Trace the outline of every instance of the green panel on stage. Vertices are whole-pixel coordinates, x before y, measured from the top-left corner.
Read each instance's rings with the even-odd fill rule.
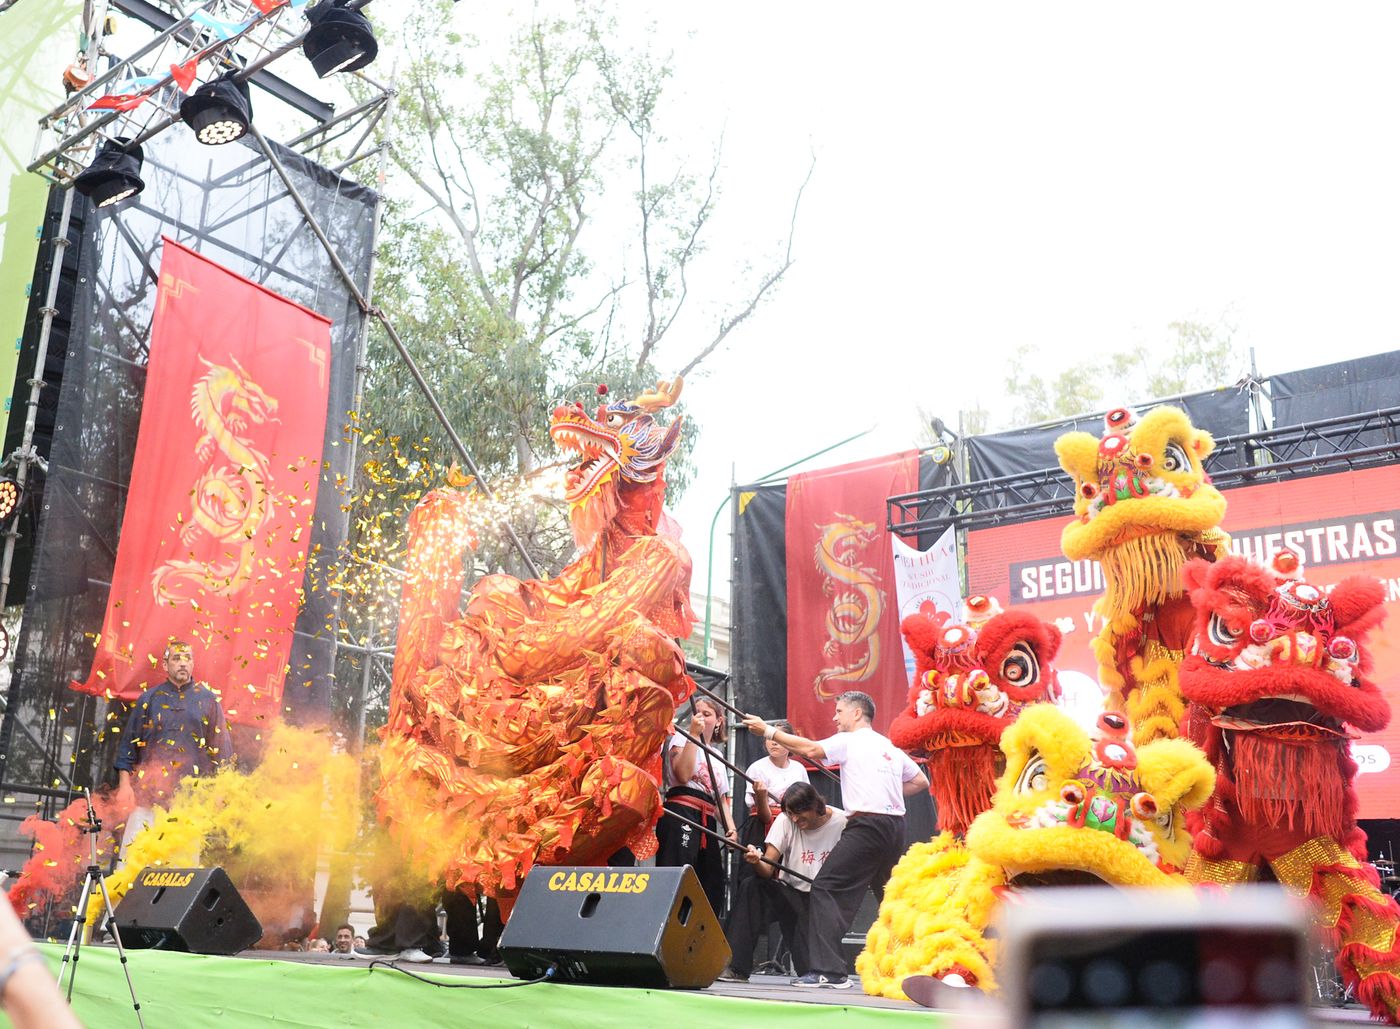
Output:
[[[702,991],[665,991],[559,984],[533,984],[504,989],[448,988],[462,984],[514,981],[425,973],[441,987],[361,960],[333,963],[218,957],[146,950],[128,952],[129,966],[147,1026],[192,1029],[294,1025],[318,1029],[396,1026],[466,1026],[607,1029],[629,1026],[761,1026],[765,1029],[824,1029],[895,1029],[899,1026],[936,1027],[951,1024],[953,1017],[910,1006],[898,1009],[725,997]],[[114,947],[83,947],[74,992],[74,1010],[87,1029],[135,1026],[135,1013]],[[56,973],[63,947],[47,943],[41,947]],[[417,974],[433,966],[410,966]]]
[[[32,159],[38,118],[56,106],[64,94],[61,78],[63,70],[77,54],[82,0],[22,0],[0,15],[0,137],[0,394],[5,412],[10,409],[20,340],[24,325],[48,187],[47,180],[24,170]]]

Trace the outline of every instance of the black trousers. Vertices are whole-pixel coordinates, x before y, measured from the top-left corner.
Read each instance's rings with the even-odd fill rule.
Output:
[[[393,951],[417,948],[435,957],[444,953],[437,922],[436,904],[410,903],[399,897],[381,898],[376,894],[376,924],[366,936],[366,945],[374,950]]]
[[[444,890],[442,901],[446,917],[446,931],[450,956],[463,957],[473,953],[484,959],[492,961],[497,959],[497,944],[503,928],[498,905],[494,898],[486,898],[480,931],[477,926],[478,904],[456,890]]]
[[[860,814],[851,816],[838,842],[819,871],[810,893],[808,928],[808,949],[811,967],[806,970],[831,975],[847,974],[847,962],[841,947],[842,938],[852,924],[867,887],[873,890],[877,900],[883,898],[884,888],[905,847],[904,815]]]
[[[668,800],[664,806],[665,810],[656,828],[659,847],[656,859],[657,866],[674,867],[689,864],[694,868],[706,895],[717,916],[722,915],[724,908],[725,877],[722,856],[723,845],[699,832],[692,823],[698,823],[713,831],[719,831],[715,815],[703,815],[695,808]]]
[[[772,920],[777,920],[793,954],[794,966],[804,972],[808,963],[805,934],[808,909],[808,895],[774,879],[764,878],[756,874],[739,881],[733,898],[727,935],[732,953],[730,965],[734,971],[747,975],[752,972],[754,951],[760,934]]]

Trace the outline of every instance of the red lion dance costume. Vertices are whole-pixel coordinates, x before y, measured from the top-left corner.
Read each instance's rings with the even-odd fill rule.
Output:
[[[940,830],[963,836],[974,818],[991,807],[1001,753],[999,747],[1002,732],[1027,704],[1058,699],[1058,680],[1052,664],[1062,640],[1058,628],[1024,613],[1004,613],[994,598],[974,595],[965,602],[967,621],[962,624],[951,622],[951,616],[927,602],[901,622],[901,629],[917,663],[907,708],[892,722],[889,734],[895,745],[917,756],[926,756],[931,791],[936,805]]]
[[[1337,969],[1375,1016],[1395,1024],[1400,1000],[1399,906],[1379,890],[1376,870],[1366,862],[1366,836],[1356,823],[1355,764],[1349,753],[1349,727],[1370,733],[1386,726],[1390,710],[1377,686],[1365,676],[1371,664],[1364,638],[1383,619],[1384,588],[1375,578],[1359,576],[1343,579],[1329,594],[1301,579],[1295,554],[1278,554],[1270,571],[1239,557],[1187,564],[1184,577],[1197,617],[1197,649],[1181,666],[1180,685],[1189,704],[1188,727],[1217,771],[1217,787],[1211,802],[1194,818],[1194,850],[1186,871],[1192,881],[1226,885],[1258,879],[1266,866],[1285,888],[1314,901],[1317,922],[1337,952]]]
[[[577,402],[554,410],[550,434],[557,445],[583,459],[566,477],[570,516],[581,555],[552,579],[522,581],[507,575],[488,575],[473,586],[464,615],[458,616],[463,548],[471,544],[471,510],[480,498],[461,489],[438,489],[423,500],[410,519],[409,557],[388,721],[383,733],[378,809],[416,870],[463,892],[497,897],[505,915],[532,864],[602,864],[623,845],[642,858],[656,852],[653,828],[660,813],[660,755],[675,705],[694,689],[675,639],[687,637],[695,620],[688,603],[691,562],[662,511],[664,462],[676,448],[680,418],[663,427],[652,416],[680,397],[679,378],[633,400],[599,405],[593,417]]]

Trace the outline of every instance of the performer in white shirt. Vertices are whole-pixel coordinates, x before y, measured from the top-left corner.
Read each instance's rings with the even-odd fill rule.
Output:
[[[892,869],[905,849],[904,827],[905,797],[928,789],[928,779],[905,754],[871,727],[876,708],[870,695],[852,690],[837,697],[834,719],[838,733],[818,742],[779,729],[750,714],[743,719],[750,732],[776,741],[801,757],[840,767],[842,803],[849,817],[845,832],[816,877],[810,892],[808,943],[810,970],[793,981],[793,986],[843,989],[851,986],[840,941],[852,923],[867,886],[880,900]]]
[[[782,799],[787,788],[798,782],[810,782],[807,770],[801,763],[792,759],[790,751],[775,740],[765,740],[766,756],[751,763],[745,773],[747,781],[745,796],[749,817],[742,842],[760,847],[769,829],[782,810]],[[791,731],[791,724],[779,719],[773,723],[780,730]]]
[[[799,782],[787,787],[782,802],[782,814],[774,821],[764,841],[763,849],[750,845],[743,856],[755,875],[740,881],[734,897],[727,934],[732,953],[730,965],[718,976],[721,981],[748,982],[758,935],[771,920],[778,920],[798,971],[807,971],[806,918],[811,884],[839,840],[848,820],[845,811],[828,806],[809,782]],[[795,877],[767,862],[773,860],[799,874]]]

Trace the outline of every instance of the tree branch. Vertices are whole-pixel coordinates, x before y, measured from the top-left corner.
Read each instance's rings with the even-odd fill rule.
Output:
[[[815,170],[815,155],[813,154],[806,176],[795,197],[790,224],[790,228],[784,258],[780,266],[765,276],[746,305],[737,313],[722,321],[714,339],[677,373],[684,377],[715,351],[729,334],[752,315],[764,297],[781,279],[793,264],[792,250],[801,200]]]

